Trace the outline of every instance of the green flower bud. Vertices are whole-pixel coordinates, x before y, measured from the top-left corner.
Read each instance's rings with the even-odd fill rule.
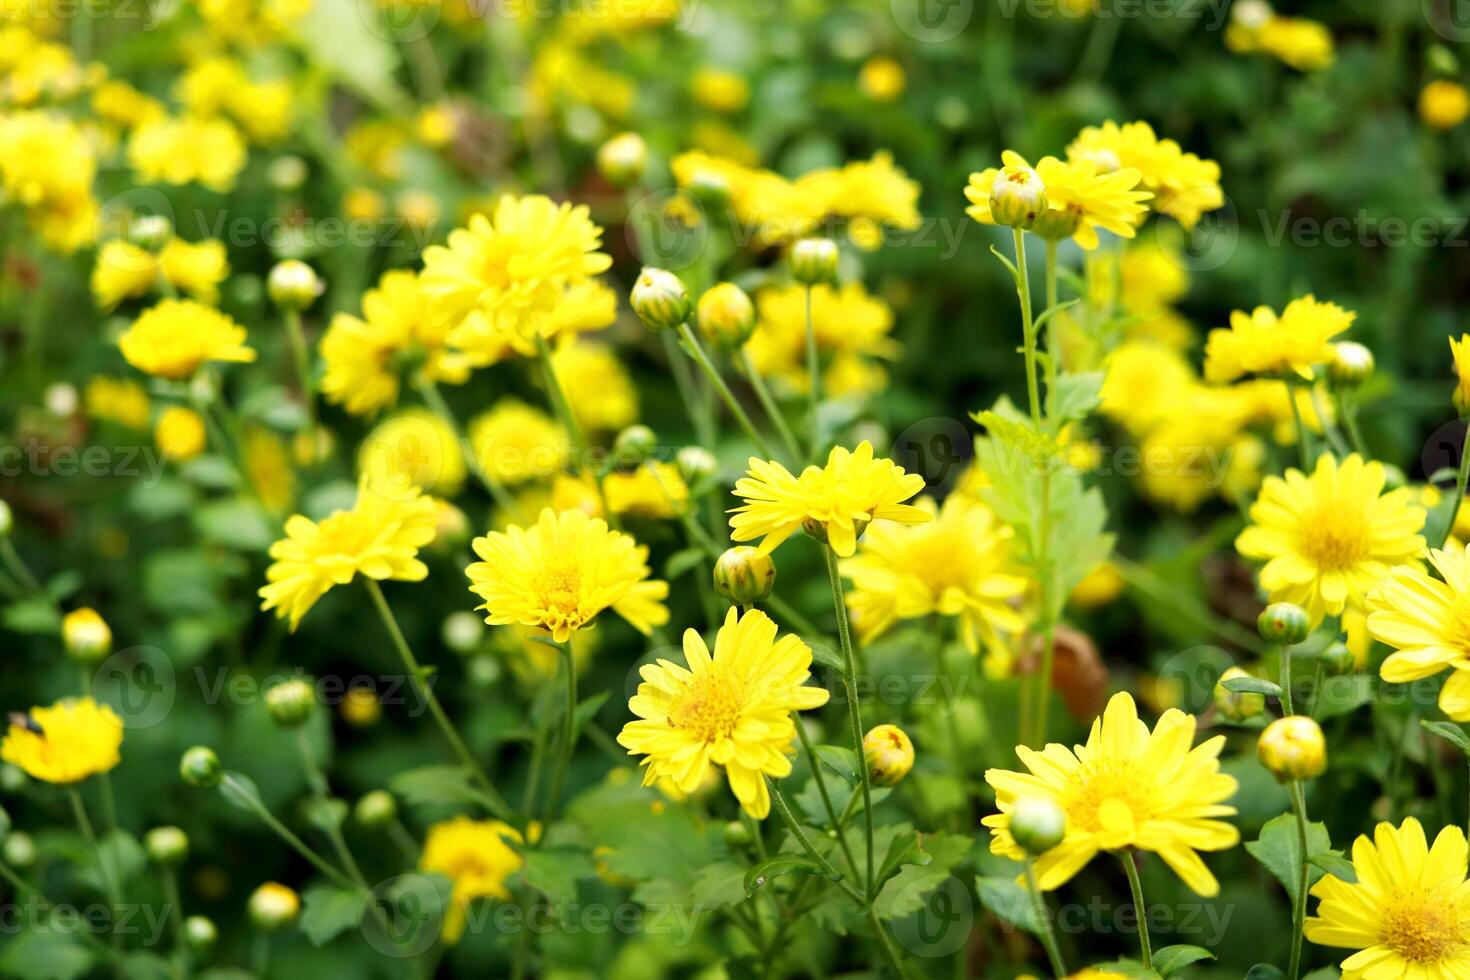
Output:
[[[1258,756],[1263,765],[1281,782],[1313,778],[1325,771],[1327,761],[1325,739],[1318,723],[1307,716],[1293,715],[1276,720],[1263,731],[1258,741]]]
[[[1345,676],[1354,672],[1357,668],[1357,659],[1345,642],[1338,640],[1328,645],[1320,655],[1324,672],[1329,676]]]
[[[1341,341],[1332,345],[1332,358],[1328,366],[1328,375],[1333,384],[1339,388],[1356,388],[1372,376],[1376,362],[1372,353],[1365,345],[1351,341]]]
[[[160,215],[141,215],[134,218],[130,224],[127,236],[131,243],[146,250],[156,252],[173,238],[174,230],[172,223],[168,218]]]
[[[1075,206],[1064,208],[1055,208],[1048,206],[1037,218],[1030,230],[1039,237],[1051,241],[1061,241],[1072,237],[1080,228],[1082,220],[1082,210]]]
[[[727,845],[732,848],[739,848],[749,845],[753,839],[748,827],[741,820],[733,820],[726,823],[724,827],[724,838]]]
[[[298,677],[286,680],[271,687],[265,694],[265,702],[269,713],[274,722],[284,728],[297,728],[309,719],[316,705],[316,692],[310,680]]]
[[[756,328],[756,309],[749,295],[733,283],[721,282],[705,292],[700,298],[697,308],[697,321],[701,332],[708,341],[725,350],[738,350],[750,337]]]
[[[657,436],[649,426],[636,424],[623,429],[614,440],[612,448],[615,466],[625,469],[635,469],[652,456],[657,446]]]
[[[289,887],[275,882],[267,882],[258,887],[248,900],[248,916],[257,928],[267,931],[275,931],[290,925],[300,912],[300,899],[297,893]]]
[[[692,176],[687,187],[688,193],[708,208],[722,208],[728,203],[731,193],[729,181],[725,175],[711,170],[700,170]]]
[[[648,150],[644,139],[636,133],[624,132],[608,140],[599,147],[596,156],[597,167],[604,178],[616,187],[625,188],[637,183],[645,172],[648,156]]]
[[[837,277],[839,258],[839,251],[835,242],[827,238],[809,238],[798,241],[791,247],[789,261],[792,275],[796,282],[806,285],[835,283]]]
[[[12,828],[12,821],[7,811],[0,807],[0,842],[3,842],[10,832]]]
[[[357,802],[354,809],[354,818],[362,826],[371,829],[379,829],[391,825],[397,818],[398,810],[395,798],[388,791],[376,790],[363,795]]]
[[[740,605],[751,605],[768,597],[772,592],[776,578],[776,570],[772,556],[761,554],[757,548],[748,546],[734,546],[725,551],[716,561],[713,570],[713,582],[716,593],[727,600]]]
[[[302,188],[309,176],[309,169],[306,163],[300,156],[285,154],[271,161],[267,169],[267,181],[276,190],[289,192]]]
[[[266,290],[272,302],[282,310],[301,311],[309,307],[324,290],[324,285],[314,270],[302,261],[290,259],[276,264],[269,273]]]
[[[912,768],[915,760],[914,748],[907,734],[896,725],[882,724],[870,729],[863,739],[862,746],[865,764],[873,783],[880,786],[892,786],[902,781]]]
[[[1058,846],[1065,837],[1067,820],[1065,812],[1053,801],[1028,797],[1015,800],[1010,813],[1009,829],[1013,838],[1021,849],[1031,856],[1038,856]]]
[[[1446,77],[1457,77],[1460,73],[1460,65],[1459,60],[1453,52],[1445,46],[1440,44],[1435,44],[1430,46],[1426,52],[1426,64],[1432,73]]]
[[[631,293],[630,300],[632,307],[647,328],[655,332],[679,327],[688,321],[691,313],[691,301],[686,287],[680,278],[667,270],[649,267],[644,267]]]
[[[24,870],[35,864],[38,856],[38,849],[32,837],[23,831],[11,831],[0,844],[0,859],[13,868]]]
[[[70,658],[80,663],[95,664],[106,658],[112,650],[112,633],[104,619],[94,610],[87,606],[72,611],[63,617],[61,632],[65,651]]]
[[[688,485],[692,486],[713,476],[717,469],[717,461],[710,451],[700,446],[688,446],[679,449],[676,455],[676,464],[681,477]]]
[[[145,837],[144,843],[149,859],[160,866],[170,867],[183,863],[189,852],[189,839],[183,830],[174,826],[162,826],[150,830]]]
[[[1302,607],[1291,603],[1280,602],[1268,605],[1258,618],[1257,625],[1260,636],[1268,642],[1285,645],[1292,645],[1300,643],[1306,639],[1310,632],[1311,626],[1308,615]]]
[[[189,949],[197,956],[207,956],[212,950],[218,940],[218,931],[212,920],[204,916],[195,915],[187,917],[183,923],[185,942]]]
[[[184,782],[192,787],[202,789],[211,789],[218,785],[222,776],[222,767],[218,756],[212,749],[202,746],[196,746],[186,750],[181,759],[180,773]]]
[[[1240,678],[1247,678],[1252,676],[1240,667],[1230,667],[1222,673],[1214,689],[1214,703],[1220,714],[1232,721],[1243,721],[1261,714],[1265,708],[1265,695],[1258,693],[1238,693],[1227,690],[1224,681]]]
[[[992,220],[997,224],[1029,231],[1047,211],[1049,206],[1046,189],[1035,169],[1019,166],[1005,166],[996,176],[990,193],[989,204]]]
[[[13,529],[13,512],[9,504],[0,498],[0,538],[4,538],[9,536]]]
[[[481,617],[472,612],[461,610],[448,614],[441,625],[441,637],[446,646],[460,655],[466,655],[477,652],[485,638],[485,624]]]

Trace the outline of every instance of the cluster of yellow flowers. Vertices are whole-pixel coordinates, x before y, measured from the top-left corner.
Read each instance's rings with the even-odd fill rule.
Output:
[[[1317,72],[1331,67],[1335,59],[1335,45],[1330,31],[1321,23],[1310,19],[1284,16],[1277,13],[1266,0],[1244,0],[1231,7],[1231,22],[1226,31],[1225,40],[1229,50],[1240,54],[1262,53],[1267,54],[1300,71]]]

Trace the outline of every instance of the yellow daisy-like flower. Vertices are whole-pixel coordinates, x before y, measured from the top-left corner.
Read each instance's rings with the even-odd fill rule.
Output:
[[[1316,945],[1358,950],[1342,962],[1342,980],[1467,980],[1470,976],[1470,887],[1467,883],[1467,840],[1460,827],[1443,827],[1430,847],[1421,824],[1410,816],[1397,828],[1386,822],[1377,824],[1372,841],[1365,835],[1357,837],[1351,852],[1356,881],[1350,884],[1329,873],[1310,890],[1320,901],[1316,915],[1305,920],[1305,937]]]
[[[219,286],[230,274],[225,246],[220,241],[211,239],[192,244],[175,237],[166,244],[159,256],[160,269],[165,279],[176,288],[202,303],[217,304],[219,297]]]
[[[1101,851],[1118,851],[1129,847],[1157,853],[1194,892],[1208,898],[1219,893],[1218,883],[1197,852],[1229,849],[1239,841],[1239,831],[1223,819],[1236,811],[1225,803],[1237,790],[1237,780],[1220,772],[1218,756],[1226,741],[1222,734],[1192,748],[1197,719],[1173,708],[1163,713],[1152,733],[1139,717],[1131,695],[1119,692],[1111,698],[1102,717],[1094,721],[1087,743],[1070,749],[1054,742],[1039,752],[1022,745],[1015,750],[1029,773],[989,769],[985,779],[996,790],[999,812],[981,821],[992,830],[991,852],[1020,861],[1024,855],[1009,831],[1010,814],[1018,799],[1034,798],[1056,803],[1068,816],[1064,841],[1035,860],[1039,887],[1049,891],[1067,882]]]
[[[592,341],[569,340],[558,345],[552,359],[554,370],[567,394],[571,410],[579,425],[586,431],[605,432],[618,431],[637,420],[639,405],[638,392],[624,364],[611,347]]]
[[[1470,554],[1464,546],[1451,544],[1443,550],[1429,550],[1429,561],[1442,577],[1436,580],[1417,567],[1396,567],[1367,598],[1367,628],[1372,637],[1396,649],[1381,665],[1380,676],[1389,683],[1408,683],[1451,669],[1451,675],[1439,694],[1439,708],[1456,721],[1470,721]]]
[[[1462,411],[1470,406],[1470,334],[1464,334],[1457,341],[1454,337],[1448,338],[1457,377],[1457,386],[1454,395],[1454,404]]]
[[[610,510],[615,514],[638,518],[665,519],[676,517],[688,508],[689,489],[675,464],[654,460],[630,472],[613,471],[605,478],[603,490]]]
[[[881,362],[894,359],[902,352],[899,343],[891,336],[894,320],[892,311],[882,299],[870,295],[860,283],[852,282],[835,287],[820,284],[812,288],[812,324],[823,369],[822,390],[829,397],[859,396],[883,388],[887,375]],[[805,393],[810,383],[806,355],[806,286],[793,285],[761,289],[756,298],[758,323],[745,348],[759,373],[790,393]]]
[[[27,725],[11,724],[0,747],[0,760],[18,767],[33,778],[55,784],[73,784],[109,771],[119,763],[124,724],[110,707],[88,698],[62,700],[49,707],[38,707],[29,712]]]
[[[809,466],[798,476],[793,476],[781,463],[750,457],[748,473],[737,482],[733,493],[746,502],[731,512],[732,539],[737,543],[762,538],[757,550],[767,555],[795,531],[802,528],[828,542],[839,557],[853,555],[858,538],[874,520],[890,520],[912,525],[932,521],[932,514],[919,507],[902,503],[923,490],[923,477],[907,473],[890,460],[874,458],[872,444],[865,440],[853,451],[834,446],[824,467]]]
[[[114,422],[132,429],[143,430],[148,426],[151,410],[151,402],[146,390],[134,381],[97,375],[88,382],[84,391],[83,401],[87,414],[94,418]]]
[[[110,310],[124,299],[146,295],[158,284],[160,272],[168,283],[200,302],[214,305],[218,300],[218,286],[228,276],[229,268],[224,246],[214,239],[192,244],[174,237],[157,256],[134,244],[118,239],[106,242],[98,252],[91,278],[91,287],[99,309]]]
[[[1152,192],[1136,189],[1143,178],[1139,170],[1129,168],[1101,171],[1094,159],[1083,157],[1066,162],[1048,155],[1033,168],[1047,191],[1047,208],[1031,229],[1041,237],[1054,240],[1072,238],[1085,250],[1094,250],[1100,245],[1099,228],[1125,238],[1135,238],[1137,226],[1148,215],[1145,203],[1153,197]],[[965,212],[978,223],[994,224],[989,205],[992,186],[1001,169],[991,168],[970,176],[964,195],[972,204]],[[1029,165],[1018,153],[1008,150],[1002,156],[1004,166],[1031,169]]]
[[[162,118],[146,120],[134,130],[128,148],[128,162],[142,181],[182,185],[197,182],[212,190],[223,193],[233,190],[237,176],[244,167],[247,157],[245,145],[235,127],[221,118],[202,119],[190,116],[177,119]]]
[[[524,858],[510,843],[522,843],[522,834],[501,821],[477,821],[461,816],[434,825],[429,829],[420,861],[420,869],[443,874],[452,881],[451,899],[441,925],[441,937],[447,944],[455,944],[462,938],[467,922],[467,909],[472,901],[483,898],[494,898],[507,901],[512,897],[506,881],[524,865]]]
[[[1248,314],[1243,311],[1232,312],[1230,327],[1211,330],[1206,342],[1204,372],[1210,382],[1229,382],[1248,374],[1285,376],[1293,374],[1305,380],[1312,380],[1314,367],[1328,362],[1332,356],[1331,339],[1349,328],[1356,318],[1356,314],[1330,302],[1321,302],[1310,295],[1291,302],[1279,316],[1268,307],[1260,306]]]
[[[473,550],[482,560],[467,567],[471,591],[486,601],[478,608],[487,612],[486,622],[492,625],[518,624],[546,629],[558,643],[567,641],[573,632],[589,624],[601,611],[610,608],[645,635],[669,619],[662,601],[668,594],[668,583],[650,579],[646,548],[638,545],[630,535],[611,530],[605,522],[578,509],[557,513],[546,507],[533,527],[509,526],[505,532],[491,532],[473,541]]]
[[[189,408],[175,405],[168,408],[160,414],[154,430],[155,441],[162,454],[174,461],[184,461],[200,455],[207,447],[207,435],[205,421],[197,412]]]
[[[320,344],[325,367],[322,383],[323,396],[354,414],[370,414],[396,402],[400,388],[400,371],[416,363],[419,376],[428,381],[460,384],[469,379],[470,365],[467,358],[447,345],[448,326],[434,311],[418,276],[405,270],[394,270],[384,273],[376,288],[363,293],[361,318],[341,313],[333,318]]]
[[[916,506],[938,519],[923,525],[882,524],[871,528],[863,538],[855,556],[840,562],[840,569],[854,584],[848,599],[856,627],[864,642],[870,642],[898,621],[936,614],[959,617],[961,638],[972,653],[978,652],[983,638],[990,646],[1000,642],[998,633],[1021,633],[1026,626],[1017,609],[1029,586],[1028,580],[1009,571],[1011,529],[998,523],[989,509],[964,496],[951,495],[940,509],[927,497]]]
[[[358,468],[363,478],[380,490],[395,488],[416,488],[443,496],[454,496],[463,484],[467,469],[458,438],[452,427],[437,415],[426,410],[419,409],[402,412],[382,422],[365,438],[359,451]]]
[[[259,590],[263,611],[275,609],[277,617],[289,617],[293,632],[307,611],[334,586],[348,584],[358,574],[376,580],[421,581],[429,571],[417,557],[418,550],[433,541],[437,518],[433,500],[410,488],[392,487],[381,491],[363,482],[352,510],[338,510],[319,523],[297,514],[288,519],[285,526],[286,536],[272,545],[269,552],[273,562],[266,571],[267,584]]]
[[[794,634],[778,638],[776,625],[761,610],[750,610],[740,617],[732,607],[717,634],[713,655],[695,629],[686,630],[682,642],[687,668],[662,659],[639,670],[643,680],[628,707],[639,718],[625,725],[617,740],[633,755],[644,755],[644,786],[666,777],[683,793],[693,793],[716,765],[723,767],[731,789],[747,813],[760,820],[768,816],[771,800],[765,777],[780,778],[789,775],[796,731],[792,712],[817,708],[829,701],[829,691],[806,685],[812,661],[811,650]]]
[[[1302,72],[1317,72],[1332,66],[1335,60],[1335,43],[1327,26],[1311,19],[1279,16],[1269,10],[1267,16],[1253,24],[1250,18],[1234,17],[1225,34],[1227,49],[1240,54],[1265,53]]]
[[[190,300],[166,299],[140,314],[118,340],[119,348],[130,365],[151,375],[176,380],[190,377],[207,361],[248,363],[256,360],[256,351],[246,345],[246,330],[228,316],[212,308]]]
[[[1306,609],[1314,623],[1348,609],[1363,610],[1368,593],[1388,576],[1392,568],[1413,562],[1425,546],[1421,531],[1426,512],[1412,504],[1409,487],[1382,494],[1385,478],[1382,465],[1352,454],[1340,463],[1330,454],[1323,454],[1310,478],[1297,469],[1288,469],[1284,478],[1268,476],[1249,514],[1252,523],[1236,539],[1237,550],[1245,557],[1267,561],[1260,574],[1260,582],[1272,601],[1292,602]]]
[[[547,414],[516,399],[506,398],[498,402],[488,411],[469,420],[467,436],[482,469],[499,482],[509,485],[518,485],[528,481],[549,478],[565,467],[571,454],[571,443],[565,430]]]
[[[1219,164],[1184,151],[1176,141],[1159,138],[1147,122],[1133,122],[1122,125],[1109,121],[1101,126],[1084,128],[1066,150],[1069,160],[1090,159],[1101,173],[1120,168],[1135,169],[1141,173],[1144,188],[1154,193],[1153,207],[1160,213],[1171,216],[1187,229],[1192,228],[1204,214],[1224,206],[1224,195],[1220,185]]]
[[[98,307],[106,312],[126,298],[145,295],[156,283],[158,272],[158,259],[147,250],[121,239],[107,241],[98,251],[90,281],[93,294]]]
[[[473,214],[467,227],[450,232],[447,246],[432,246],[425,250],[422,283],[427,294],[457,326],[452,341],[461,348],[473,349],[483,335],[504,333],[530,342],[563,298],[566,288],[607,270],[612,259],[599,251],[602,230],[590,220],[587,206],[558,205],[540,194],[518,198],[502,196],[492,216]]]

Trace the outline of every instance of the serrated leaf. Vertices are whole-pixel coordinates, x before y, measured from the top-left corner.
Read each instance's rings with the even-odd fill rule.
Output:
[[[584,852],[566,849],[527,850],[522,875],[527,883],[554,902],[575,900],[578,881],[592,876],[597,872],[592,861]]]
[[[951,876],[948,868],[908,864],[900,868],[899,872],[884,883],[873,904],[873,909],[880,918],[889,919],[902,918],[924,907],[927,896],[946,881]]]
[[[796,871],[803,871],[809,874],[827,876],[820,865],[810,858],[800,855],[777,855],[745,871],[743,875],[743,888],[746,896],[754,895],[758,890],[777,878]]]
[[[1054,389],[1048,392],[1048,417],[1055,421],[1065,422],[1083,419],[1096,408],[1100,401],[1100,394],[1105,376],[1104,372],[1062,373],[1057,379]]]
[[[857,757],[853,750],[840,746],[823,744],[816,746],[814,750],[818,758],[824,766],[852,785],[858,782],[861,772]]]
[[[34,635],[46,635],[56,633],[60,627],[60,616],[54,604],[45,596],[33,595],[8,603],[0,615],[0,624],[12,632]]]
[[[1027,889],[1010,878],[994,876],[981,876],[976,879],[977,894],[982,905],[1008,925],[1036,935],[1040,934],[1044,926],[1041,914]]]
[[[314,945],[321,947],[343,932],[357,927],[360,920],[365,895],[361,891],[330,884],[316,884],[306,889],[302,894],[302,909],[299,922],[301,930]]]
[[[1228,691],[1238,694],[1260,694],[1278,698],[1283,695],[1283,691],[1279,684],[1261,678],[1249,677],[1237,677],[1224,680],[1220,683]]]
[[[1281,882],[1292,902],[1296,901],[1299,873],[1303,856],[1300,851],[1295,816],[1289,813],[1277,816],[1265,824],[1258,839],[1245,844],[1246,850]],[[1318,822],[1309,824],[1307,830],[1307,854],[1332,851],[1331,842],[1325,825]],[[1308,887],[1323,876],[1322,870],[1308,865]]]
[[[1446,722],[1421,720],[1422,727],[1433,734],[1450,742],[1470,757],[1470,738],[1460,726]]]
[[[1161,976],[1166,978],[1197,962],[1216,959],[1215,953],[1202,947],[1190,945],[1174,945],[1160,949],[1152,955],[1152,966]]]

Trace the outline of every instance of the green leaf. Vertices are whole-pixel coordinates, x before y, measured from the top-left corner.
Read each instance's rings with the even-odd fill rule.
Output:
[[[522,876],[526,882],[553,902],[575,900],[578,880],[594,876],[596,871],[592,860],[584,852],[566,849],[527,850]]]
[[[1100,401],[1100,393],[1105,377],[1104,372],[1087,372],[1062,374],[1058,376],[1055,387],[1048,392],[1048,415],[1052,419],[1064,422],[1083,419],[1096,408]]]
[[[0,974],[25,980],[73,980],[86,974],[93,966],[93,956],[88,950],[66,934],[55,931],[25,931],[6,941],[0,956]]]
[[[697,907],[712,909],[727,907],[743,901],[746,897],[745,881],[747,873],[746,866],[726,859],[701,869],[690,891],[690,901]]]
[[[950,877],[953,869],[965,858],[973,844],[973,839],[965,835],[936,834],[920,836],[919,849],[912,863],[904,864],[895,875],[885,882],[874,901],[874,909],[881,917],[895,919],[903,917],[922,908],[928,895]]]
[[[239,772],[227,771],[223,775],[218,787],[221,796],[237,808],[256,815],[264,806],[258,787],[251,778]]]
[[[754,895],[758,890],[777,878],[796,871],[802,871],[809,874],[827,876],[820,865],[810,858],[802,855],[780,855],[769,859],[751,868],[743,873],[743,887],[746,896]]]
[[[1296,901],[1299,872],[1304,855],[1300,853],[1295,816],[1288,813],[1273,818],[1264,825],[1258,840],[1245,843],[1246,850],[1281,882],[1292,902]],[[1331,841],[1325,826],[1318,822],[1309,824],[1307,830],[1307,854],[1331,852]],[[1308,886],[1322,877],[1322,871],[1308,865]]]
[[[1010,273],[1015,285],[1019,289],[1021,280],[1019,272],[1013,262],[999,251],[993,244],[990,248],[991,253],[1004,265]]]
[[[340,828],[345,821],[348,813],[348,807],[345,801],[334,798],[322,799],[314,797],[308,800],[304,806],[304,813],[309,823],[321,830],[330,834]]]
[[[584,700],[578,705],[575,713],[574,724],[577,731],[582,731],[592,720],[605,702],[609,699],[611,691],[604,690],[596,693]]]
[[[1460,726],[1446,722],[1421,720],[1422,727],[1430,732],[1454,745],[1470,757],[1470,738]]]
[[[1325,852],[1316,852],[1309,855],[1309,863],[1321,869],[1331,875],[1347,883],[1356,883],[1357,879],[1355,869],[1351,862],[1338,851],[1329,851]]]
[[[35,635],[55,634],[60,628],[60,617],[55,606],[47,597],[40,595],[33,595],[8,603],[0,615],[0,622],[11,632]]]
[[[932,856],[919,850],[919,834],[912,830],[905,830],[896,834],[890,842],[888,850],[879,868],[879,872],[876,878],[880,883],[886,880],[900,865],[909,863],[926,864],[932,862]]]
[[[126,954],[122,964],[122,973],[126,980],[174,980],[176,973],[173,967],[164,957],[151,953],[139,951]]]
[[[669,556],[665,563],[664,574],[665,579],[671,581],[678,578],[685,573],[699,566],[706,556],[701,548],[690,547],[679,551]]]
[[[1284,694],[1279,684],[1264,679],[1252,677],[1238,677],[1227,679],[1221,682],[1223,687],[1228,691],[1239,694],[1260,694],[1275,697],[1280,697]]]
[[[376,9],[360,6],[352,0],[315,0],[306,16],[297,22],[297,33],[313,64],[323,69],[382,109],[403,108],[407,98],[392,79],[397,77],[399,60],[395,46],[386,39],[391,35]]]
[[[262,552],[268,549],[277,536],[277,528],[274,522],[259,505],[243,499],[215,501],[194,511],[194,522],[203,540],[244,552]]]
[[[1008,925],[1038,936],[1045,926],[1039,911],[1027,889],[1010,878],[981,876],[976,879],[977,894],[982,905]]]
[[[1356,674],[1347,676],[1331,677],[1324,679],[1320,694],[1316,695],[1312,706],[1314,717],[1321,721],[1349,713],[1376,700],[1377,678],[1369,674]]]
[[[306,889],[302,894],[302,911],[300,917],[300,928],[314,946],[323,946],[342,933],[359,925],[365,895],[361,891],[330,884],[316,884]]]
[[[819,642],[809,644],[811,649],[813,662],[829,669],[840,672],[845,670],[845,664],[841,655],[836,651]]]
[[[1161,949],[1154,953],[1152,960],[1154,969],[1166,979],[1191,964],[1205,960],[1215,960],[1215,954],[1202,947],[1190,945],[1173,945]]]
[[[854,751],[845,747],[825,744],[816,746],[814,750],[822,764],[850,784],[856,784],[861,774],[857,757]]]
[[[393,778],[390,782],[391,789],[411,806],[431,807],[436,806],[459,806],[469,804],[486,807],[487,803],[482,793],[472,785],[468,771],[461,767],[452,765],[433,765],[403,772]]]
[[[1314,971],[1306,975],[1302,980],[1340,980],[1341,972],[1337,967],[1329,966]]]
[[[1099,965],[1094,969],[1108,973],[1115,973],[1133,980],[1159,980],[1160,976],[1156,971],[1146,968],[1138,961],[1125,959]]]

